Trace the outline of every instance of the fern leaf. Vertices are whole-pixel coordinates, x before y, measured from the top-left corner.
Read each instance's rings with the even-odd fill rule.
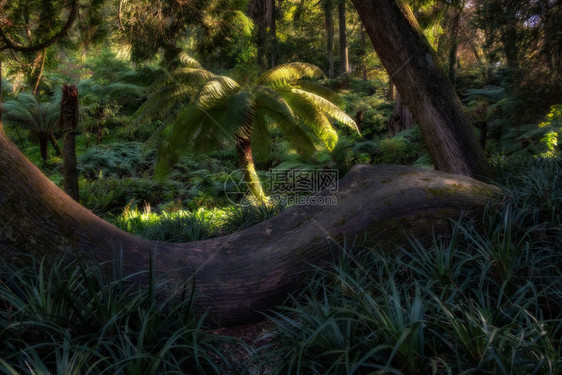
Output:
[[[179,57],[180,62],[186,66],[187,68],[202,69],[203,69],[199,62],[186,53],[184,52],[180,52]]]
[[[343,99],[340,95],[329,88],[319,83],[307,80],[299,80],[296,85],[295,89],[296,88],[303,90],[307,92],[315,94],[329,101],[337,106],[343,110],[345,107],[345,103]]]
[[[282,64],[264,73],[258,78],[256,84],[274,85],[279,82],[296,81],[303,78],[323,78],[324,75],[320,68],[314,65],[300,62],[292,62],[294,63]]]
[[[324,113],[330,117],[346,125],[356,131],[359,135],[360,132],[354,120],[338,107],[329,101],[320,96],[303,90],[297,89],[292,89],[291,92],[302,97],[312,103],[316,106]]]
[[[252,149],[257,160],[265,162],[269,161],[271,157],[272,145],[272,137],[270,132],[268,126],[264,111],[260,109],[256,109],[254,116],[254,121],[251,138],[252,140]]]
[[[240,88],[237,82],[225,76],[215,76],[205,83],[198,94],[196,101],[203,107],[209,108],[218,105],[218,103],[222,102]]]

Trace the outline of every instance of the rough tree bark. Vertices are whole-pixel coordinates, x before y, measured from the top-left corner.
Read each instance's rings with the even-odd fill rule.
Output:
[[[392,114],[389,121],[389,129],[392,135],[399,133],[404,130],[412,128],[415,124],[413,117],[411,113],[404,103],[399,93],[396,93],[395,98],[395,106]]]
[[[332,0],[323,0],[323,5],[325,18],[326,40],[327,68],[327,75],[329,78],[333,78],[335,73],[334,68],[334,51],[333,42],[334,34],[333,11],[333,7]]]
[[[450,173],[470,176],[479,178],[488,176],[490,172],[484,153],[477,140],[463,111],[463,107],[454,90],[444,73],[433,50],[419,28],[415,28],[415,20],[410,12],[403,12],[395,0],[352,0],[364,24],[375,50],[412,114],[422,133],[436,169]]]
[[[349,52],[347,36],[346,8],[345,0],[340,0],[338,4],[339,33],[340,57],[340,73],[343,74],[350,73],[349,60]]]
[[[462,7],[453,17],[451,21],[449,33],[450,43],[450,47],[448,57],[448,76],[449,80],[454,88],[456,80],[456,75],[455,66],[457,62],[458,41],[459,37],[459,25],[462,11]]]
[[[66,84],[62,86],[62,95],[60,116],[61,126],[64,132],[63,176],[64,182],[64,189],[67,194],[76,201],[79,202],[79,197],[78,176],[76,164],[75,135],[78,123],[78,90],[76,86]]]
[[[0,131],[3,131],[2,114],[2,76],[2,58],[0,55]]]
[[[441,233],[448,227],[448,218],[458,217],[462,211],[473,214],[480,211],[488,199],[496,194],[497,190],[481,182],[465,177],[401,166],[357,166],[341,180],[337,193],[321,192],[317,197],[317,205],[298,206],[256,226],[224,237],[184,244],[165,243],[145,240],[130,235],[105,222],[77,203],[59,189],[19,152],[15,145],[0,132],[0,254],[8,259],[22,252],[38,256],[70,253],[100,261],[118,260],[122,262],[123,272],[129,274],[147,269],[152,255],[157,272],[182,283],[193,281],[200,297],[197,301],[199,308],[206,310],[221,324],[240,324],[261,318],[259,311],[266,311],[283,302],[287,295],[302,283],[312,265],[320,265],[331,259],[341,239],[366,238],[369,244],[405,243],[406,234],[414,235],[427,242],[434,232]],[[335,199],[337,204],[320,204]]]

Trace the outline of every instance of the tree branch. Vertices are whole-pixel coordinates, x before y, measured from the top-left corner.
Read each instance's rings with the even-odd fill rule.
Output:
[[[11,40],[4,32],[0,26],[0,39],[4,42],[5,46],[1,47],[0,51],[7,49],[20,52],[35,52],[43,49],[55,43],[67,34],[75,20],[78,12],[78,0],[72,0],[71,5],[70,12],[66,23],[62,29],[59,32],[49,39],[41,43],[34,45],[28,46],[24,46],[17,43]]]

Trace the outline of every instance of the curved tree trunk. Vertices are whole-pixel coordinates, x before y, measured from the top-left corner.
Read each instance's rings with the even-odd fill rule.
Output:
[[[497,194],[497,189],[478,181],[465,177],[401,166],[357,166],[339,182],[338,192],[323,191],[315,197],[317,205],[296,206],[271,219],[246,230],[219,238],[183,244],[167,243],[144,240],[128,234],[107,223],[77,203],[53,184],[30,162],[24,157],[4,134],[0,134],[0,248],[4,257],[14,257],[23,252],[38,256],[70,253],[100,261],[118,260],[122,262],[123,272],[128,274],[148,269],[151,252],[157,272],[166,274],[169,278],[185,282],[195,280],[195,287],[201,297],[197,299],[198,306],[206,311],[221,324],[243,324],[262,317],[257,311],[266,311],[283,302],[287,295],[303,282],[306,270],[330,260],[342,239],[366,238],[369,244],[406,243],[406,235],[414,235],[423,241],[430,240],[433,232],[442,232],[448,228],[448,218],[458,217],[462,211],[469,213],[479,212],[489,198]]]
[[[484,153],[478,142],[468,120],[464,114],[462,105],[455,92],[439,64],[438,59],[422,32],[417,27],[412,13],[406,9],[404,13],[395,0],[352,0],[365,26],[367,32],[377,53],[405,103],[420,128],[436,169],[450,173],[478,177],[484,177],[490,173]]]

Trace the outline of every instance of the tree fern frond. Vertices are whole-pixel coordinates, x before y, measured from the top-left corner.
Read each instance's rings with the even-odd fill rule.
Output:
[[[306,156],[310,156],[316,149],[308,134],[299,127],[293,111],[290,106],[279,93],[272,89],[262,86],[258,86],[254,92],[255,97],[254,100],[256,107],[262,109],[266,117],[270,118],[273,122],[282,132],[295,146],[300,153]]]
[[[154,117],[167,117],[175,108],[183,106],[190,102],[199,92],[201,85],[216,75],[204,69],[181,68],[167,75],[154,83],[149,89],[150,94],[145,102],[141,106],[133,116],[133,126],[137,127],[143,122]]]
[[[224,76],[215,76],[207,81],[203,86],[198,94],[196,99],[197,103],[203,107],[208,108],[215,106],[222,102],[231,95],[240,89],[240,87],[236,81]]]
[[[485,99],[490,100],[494,102],[497,102],[504,98],[506,94],[504,88],[497,86],[490,85],[480,89],[474,89],[466,90],[463,94],[463,102],[468,102],[472,101],[476,99]]]
[[[234,16],[231,22],[233,28],[241,35],[247,36],[251,36],[254,29],[254,24],[250,17],[247,16],[243,11],[239,10],[234,10]]]
[[[272,139],[270,131],[269,132],[267,121],[263,110],[257,109],[254,115],[254,120],[251,138],[252,140],[252,148],[257,160],[266,162],[270,160],[271,156],[272,146]]]
[[[104,95],[113,99],[118,98],[123,96],[134,97],[141,97],[146,89],[145,87],[140,86],[132,84],[119,82],[115,82],[106,86],[104,89]]]
[[[345,107],[345,103],[343,99],[340,95],[329,88],[316,82],[307,80],[299,80],[296,84],[296,88],[303,90],[307,92],[315,94],[329,101],[337,106],[343,110]]]
[[[333,150],[337,143],[338,137],[336,132],[328,119],[314,101],[291,92],[284,95],[285,98],[302,123],[316,135],[324,144],[329,151]]]
[[[251,136],[254,119],[254,105],[251,97],[251,93],[247,91],[240,91],[229,98],[222,120],[221,128],[222,126],[227,124],[236,128],[235,132],[237,136],[246,137],[250,138]],[[224,130],[225,134],[231,133],[225,128]]]
[[[37,100],[34,95],[23,93],[18,95],[15,100],[8,101],[2,104],[2,111],[5,113],[4,118],[6,125],[13,126],[18,126],[38,132],[50,133],[58,126],[58,122],[60,107],[57,103],[46,102],[42,103]]]
[[[260,84],[271,85],[281,81],[296,81],[303,78],[324,78],[324,73],[317,66],[310,64],[298,62],[292,62],[294,63],[283,64],[265,72],[259,77],[256,83]]]
[[[297,89],[290,90],[295,94],[307,99],[320,109],[324,113],[330,117],[342,123],[355,130],[359,134],[361,134],[354,120],[338,107],[329,101],[320,96],[303,90]]]
[[[202,69],[203,69],[199,62],[186,53],[184,52],[180,52],[179,57],[180,62],[189,68]]]
[[[254,101],[256,108],[260,108],[262,110],[269,116],[276,121],[279,120],[287,123],[292,126],[296,126],[297,124],[293,110],[291,108],[281,95],[276,91],[270,88],[263,86],[257,86],[252,92]]]

